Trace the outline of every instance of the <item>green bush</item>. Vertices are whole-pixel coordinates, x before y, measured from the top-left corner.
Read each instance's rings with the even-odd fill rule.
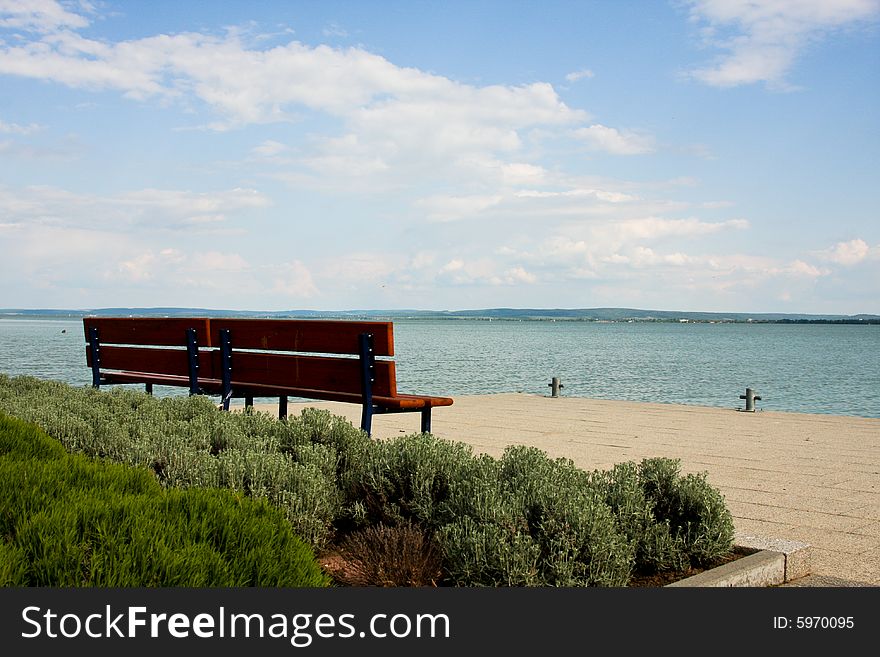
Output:
[[[640,473],[646,497],[654,503],[654,512],[658,521],[667,523],[674,538],[681,541],[690,563],[695,566],[705,566],[730,552],[733,546],[734,527],[732,517],[720,492],[707,482],[705,473],[680,476],[680,464],[678,460],[657,458],[644,460],[640,465]]]
[[[227,450],[217,458],[220,475],[220,486],[234,490],[256,498],[263,498],[282,509],[297,534],[316,547],[327,543],[332,524],[341,513],[342,503],[340,491],[332,478],[328,478],[318,465],[294,461],[289,454],[235,450]]]
[[[459,586],[537,586],[543,584],[538,572],[538,563],[540,559],[540,547],[527,532],[518,531],[514,526],[489,523],[483,525],[468,515],[459,520],[444,526],[438,532],[438,538],[444,554],[444,566],[447,575],[453,583]]]
[[[640,573],[659,572],[682,569],[688,565],[688,559],[681,541],[672,535],[669,523],[658,519],[655,513],[653,501],[647,499],[638,464],[632,462],[620,463],[608,471],[597,471],[592,474],[593,484],[601,493],[617,519],[620,529],[632,546],[634,562],[633,570]]]
[[[324,548],[332,537],[334,520],[342,514],[342,499],[337,480],[341,462],[335,445],[356,444],[357,438],[369,440],[349,424],[346,430],[338,420],[327,421],[328,433],[315,423],[313,414],[281,423],[267,413],[224,413],[205,396],[153,397],[139,391],[117,387],[99,391],[89,387],[77,387],[25,377],[10,378],[0,374],[0,410],[35,424],[57,439],[71,452],[151,469],[162,484],[169,488],[230,487],[281,507],[294,526],[295,532],[317,549]]]
[[[624,586],[629,579],[632,563],[631,545],[619,531],[614,515],[597,490],[591,485],[589,475],[567,459],[551,460],[544,452],[532,447],[515,446],[507,449],[501,459],[502,486],[505,493],[519,505],[532,535],[541,547],[541,570],[544,583],[556,586]]]
[[[308,449],[323,450],[329,456],[326,460],[315,457],[310,457],[309,462],[322,461],[322,471],[335,480],[341,491],[345,505],[343,512],[348,518],[363,518],[363,513],[357,509],[357,501],[352,499],[355,490],[359,487],[366,463],[371,459],[371,455],[377,444],[366,433],[355,427],[345,418],[333,415],[325,409],[304,408],[299,416],[288,421],[289,432],[281,446],[281,450],[300,457]]]
[[[319,587],[329,583],[309,547],[296,536],[280,511],[265,503],[222,490],[163,490],[148,470],[91,461],[85,457],[59,452],[53,439],[34,426],[0,415],[0,499],[5,500],[0,515],[0,583],[6,586],[105,587],[174,586],[262,586]]]
[[[438,530],[438,541],[444,550],[445,564],[450,577],[456,584],[471,586],[624,586],[629,579],[632,559],[630,545],[620,533],[610,509],[590,485],[588,476],[567,460],[554,461],[535,448],[509,447],[499,461],[482,456],[461,471],[461,477],[452,483],[446,516],[451,521]]]
[[[732,550],[734,530],[732,517],[720,493],[706,482],[706,475],[688,475],[684,478],[680,473],[680,461],[671,459],[655,458],[643,460],[640,464],[630,463],[619,464],[609,471],[593,473],[593,481],[616,516],[622,530],[635,549],[635,570],[644,573],[683,569],[709,565]]]
[[[262,412],[223,413],[206,397],[153,398],[137,391],[114,388],[103,392],[25,377],[11,379],[0,374],[0,410],[38,424],[71,451],[151,470],[166,489],[225,488],[241,497],[263,499],[281,510],[296,534],[320,551],[354,531],[394,531],[409,527],[435,542],[442,556],[445,581],[464,586],[624,586],[633,572],[647,573],[707,565],[733,548],[733,523],[721,494],[707,483],[704,475],[681,476],[679,462],[663,458],[620,464],[607,471],[585,472],[566,459],[552,459],[534,447],[510,447],[500,459],[474,454],[469,446],[419,434],[377,442],[345,420],[324,410],[308,409],[284,422]],[[13,552],[0,577],[13,577],[18,557]]]
[[[451,483],[462,478],[464,470],[473,459],[472,449],[464,444],[442,440],[430,435],[415,434],[386,441],[373,442],[368,449],[359,450],[358,461],[350,464],[350,487],[345,491],[349,504],[359,502],[364,506],[367,524],[397,525],[412,520],[433,530],[442,524],[441,512],[449,497]]]

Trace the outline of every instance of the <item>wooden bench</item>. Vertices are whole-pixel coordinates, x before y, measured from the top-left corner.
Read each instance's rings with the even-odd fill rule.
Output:
[[[84,317],[87,364],[92,370],[92,385],[143,383],[150,394],[154,385],[187,386],[191,394],[220,394],[222,408],[228,411],[231,398],[244,398],[246,407],[252,406],[254,397],[279,397],[279,419],[287,416],[287,396],[354,403],[362,405],[361,428],[370,435],[372,416],[379,413],[421,412],[421,432],[430,433],[432,407],[452,405],[452,398],[397,393],[395,362],[386,358],[394,355],[393,326],[391,322],[261,319],[187,318],[132,318]]]

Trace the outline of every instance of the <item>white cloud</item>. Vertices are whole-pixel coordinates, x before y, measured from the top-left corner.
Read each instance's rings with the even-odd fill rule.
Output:
[[[513,162],[506,164],[501,164],[502,177],[503,183],[508,186],[517,186],[527,184],[543,184],[548,178],[548,172],[543,167],[522,162]]]
[[[586,69],[583,69],[569,73],[565,77],[565,79],[570,82],[574,82],[578,81],[582,79],[588,79],[593,78],[595,74],[592,70]]]
[[[547,199],[558,198],[566,198],[570,199],[583,198],[588,198],[610,203],[623,203],[638,200],[637,196],[620,192],[592,189],[587,189],[578,188],[561,191],[548,191],[529,189],[520,190],[515,193],[515,197],[522,198]]]
[[[174,190],[148,189],[124,193],[111,199],[111,203],[116,203],[124,207],[131,207],[141,214],[154,209],[169,217],[184,217],[188,219],[207,217],[207,221],[215,221],[224,219],[227,212],[234,212],[246,209],[267,207],[270,203],[267,197],[253,189],[236,188],[219,192],[207,193]]]
[[[299,260],[294,260],[275,267],[270,268],[273,278],[272,293],[287,297],[302,298],[310,298],[316,296],[319,292],[311,273],[304,263]]]
[[[11,134],[26,136],[36,132],[42,129],[42,127],[33,123],[26,125],[22,125],[14,123],[7,123],[0,119],[0,133]]]
[[[635,241],[652,241],[668,237],[683,238],[695,238],[715,234],[729,229],[740,230],[746,229],[750,226],[746,220],[737,219],[720,222],[706,222],[694,218],[684,219],[668,219],[660,217],[646,217],[615,222],[595,227],[592,232],[596,238],[603,238],[614,243],[629,243]]]
[[[109,279],[116,280],[117,275],[129,282],[136,283],[143,283],[167,276],[170,268],[178,268],[187,261],[187,255],[175,248],[164,248],[157,252],[153,251],[142,252],[125,259],[120,259],[117,263],[117,272],[107,271],[105,275]]]
[[[543,276],[560,275],[564,278],[596,277],[604,274],[618,276],[623,269],[630,270],[660,271],[665,268],[673,268],[704,271],[710,270],[716,275],[724,269],[732,271],[743,266],[769,268],[773,261],[747,262],[724,262],[724,257],[684,252],[682,240],[688,240],[692,249],[701,249],[700,240],[726,231],[746,229],[748,225],[746,221],[704,222],[693,219],[669,219],[651,217],[617,221],[594,221],[569,225],[566,234],[561,232],[520,248],[506,247],[495,252],[510,261],[528,264],[534,268],[540,268]],[[660,250],[671,246],[671,251]]]
[[[725,232],[743,230],[749,226],[745,220],[709,222],[692,219],[649,218],[582,222],[565,226],[567,234],[561,232],[530,244],[523,240],[521,248],[507,246],[496,251],[499,262],[523,267],[535,277],[534,282],[552,282],[563,290],[572,285],[589,284],[592,292],[618,290],[617,306],[646,301],[655,308],[661,295],[670,299],[706,294],[706,300],[714,299],[713,294],[726,295],[725,299],[736,300],[736,289],[750,289],[779,280],[797,288],[829,272],[800,261],[786,263],[779,259],[742,254],[707,251],[705,240]],[[636,296],[627,296],[629,291],[641,290]],[[457,280],[468,280],[474,278],[459,275]],[[467,271],[467,266],[462,262],[458,268]]]
[[[34,30],[41,32],[49,32],[66,28],[80,28],[88,26],[89,21],[82,16],[68,11],[60,3],[53,0],[0,0],[0,27],[4,28]]]
[[[696,258],[679,252],[668,254],[662,254],[656,253],[652,248],[638,246],[633,249],[630,256],[619,256],[616,262],[620,262],[633,265],[640,268],[645,267],[668,266],[680,267],[701,262],[701,258]]]
[[[418,199],[414,204],[416,208],[427,213],[427,218],[434,221],[452,221],[472,217],[500,204],[504,198],[500,195],[478,196],[451,196],[439,195]]]
[[[193,255],[188,268],[201,272],[237,273],[249,270],[251,267],[247,261],[239,254],[214,251],[209,251],[205,252],[198,252]]]
[[[236,289],[243,288],[252,298],[269,297],[277,303],[292,299],[310,298],[319,293],[311,273],[303,262],[296,260],[274,264],[251,265],[242,255],[233,252],[205,251],[187,252],[177,248],[170,247],[162,249],[132,252],[130,256],[120,258],[116,263],[115,270],[106,270],[104,275],[106,279],[122,285],[146,286],[158,289],[182,286],[207,291],[227,289],[233,279]]]
[[[13,218],[22,223],[46,223],[93,229],[100,226],[120,229],[141,226],[148,229],[208,226],[224,222],[229,218],[249,210],[267,207],[271,202],[265,195],[254,189],[238,188],[213,192],[197,192],[176,190],[146,189],[120,193],[110,196],[76,193],[50,186],[32,186],[14,190],[0,186],[0,216]]]
[[[573,257],[580,257],[592,253],[595,249],[593,243],[583,239],[577,240],[564,236],[557,235],[546,239],[539,247],[537,254],[539,259],[553,259],[560,258],[564,260]],[[528,255],[525,257],[534,258],[534,255]]]
[[[431,267],[436,260],[436,253],[425,251],[420,251],[413,256],[408,264],[408,268],[416,270],[419,270]]]
[[[137,283],[153,279],[154,265],[157,257],[152,253],[144,253],[129,259],[119,261],[117,267],[119,275],[126,280]]]
[[[312,47],[296,42],[261,50],[249,47],[235,30],[222,37],[193,33],[164,35],[114,43],[90,40],[68,30],[17,46],[4,45],[0,52],[0,73],[50,80],[74,87],[120,90],[132,98],[195,96],[216,110],[230,125],[290,120],[297,108],[308,108],[345,118],[362,127],[388,134],[417,131],[437,148],[452,140],[452,146],[463,141],[506,149],[518,147],[517,129],[539,124],[562,125],[582,119],[586,114],[566,107],[549,84],[470,86],[411,68],[398,67],[382,57],[358,48],[338,49],[323,45]]]
[[[251,150],[252,155],[260,157],[270,158],[281,154],[288,150],[287,146],[279,142],[272,140],[266,140]]]
[[[821,39],[833,30],[851,25],[863,25],[877,20],[880,10],[877,0],[763,0],[759,2],[744,2],[740,0],[689,0],[691,20],[701,25],[706,45],[723,52],[713,65],[689,71],[692,77],[712,86],[725,87],[762,82],[782,88],[786,87],[785,78],[808,43]]]
[[[370,143],[364,144],[357,134],[349,134],[342,137],[325,139],[313,154],[304,157],[300,160],[313,171],[325,179],[332,178],[340,186],[346,185],[348,180],[368,177],[387,172],[390,166]]]
[[[841,265],[849,267],[861,263],[867,259],[875,259],[880,258],[880,245],[871,248],[864,240],[858,238],[845,242],[839,242],[830,248],[817,254],[821,259]]]
[[[468,260],[460,258],[454,258],[448,261],[438,272],[440,279],[453,285],[476,286],[492,286],[490,287],[529,285],[536,283],[539,279],[535,274],[527,270],[521,265],[515,265],[504,268],[504,261],[483,256]]]
[[[440,270],[441,273],[445,273],[456,272],[460,271],[464,269],[464,261],[458,258],[455,258],[446,263]]]
[[[826,268],[820,268],[800,260],[795,260],[779,269],[771,269],[769,273],[776,273],[796,277],[802,277],[812,279],[828,275],[832,272]]]
[[[323,27],[322,33],[324,36],[333,37],[337,37],[344,38],[349,36],[348,31],[336,23],[331,23],[324,28]]]
[[[521,266],[517,266],[505,271],[503,279],[505,283],[509,285],[524,284],[532,284],[536,283],[538,279],[534,274],[527,271]]]
[[[307,117],[331,120],[335,133],[315,133],[294,152],[275,140],[266,140],[251,151],[250,157],[288,168],[275,176],[291,185],[321,189],[380,192],[411,187],[413,179],[443,181],[450,185],[480,181],[493,185],[542,184],[547,172],[522,154],[539,129],[557,131],[582,125],[588,117],[585,111],[568,107],[550,84],[541,82],[519,85],[468,85],[443,76],[393,64],[385,58],[360,48],[336,48],[325,45],[311,46],[294,41],[268,47],[257,37],[247,41],[241,31],[231,30],[220,36],[190,32],[114,42],[87,38],[70,28],[14,44],[0,42],[0,74],[42,79],[85,90],[115,90],[134,101],[179,104],[196,115],[202,104],[215,116],[200,125],[218,131],[254,124],[289,122]]]
[[[349,289],[354,289],[360,286],[368,286],[374,289],[396,275],[401,269],[406,267],[408,259],[399,255],[376,252],[348,252],[337,257],[326,260],[316,272],[319,281],[324,281],[322,289],[332,285],[339,286]]]
[[[596,149],[619,155],[633,155],[650,153],[654,151],[654,140],[650,136],[620,130],[599,124],[594,124],[585,128],[580,128],[574,131],[575,136],[583,140]]]
[[[355,109],[348,114],[347,121],[359,145],[389,164],[423,162],[436,174],[464,165],[470,169],[474,159],[498,154],[508,157],[521,150],[523,145],[522,132],[540,125],[556,127],[578,123],[586,114],[566,107],[550,85],[539,83],[515,87],[498,86],[476,87],[456,83],[444,78],[418,73],[398,92],[391,87],[386,91],[393,96]]]

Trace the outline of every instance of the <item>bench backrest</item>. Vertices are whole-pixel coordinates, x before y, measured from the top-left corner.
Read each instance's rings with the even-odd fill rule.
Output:
[[[195,363],[199,380],[221,380],[224,366],[222,349],[224,334],[228,337],[232,355],[231,380],[240,387],[252,384],[354,393],[362,390],[360,359],[350,357],[361,353],[361,335],[372,335],[372,356],[394,356],[393,327],[392,322],[370,322],[339,320],[234,319],[212,318],[125,318],[85,317],[84,322],[88,366],[93,367],[92,338],[97,338],[100,369],[151,373],[176,376],[189,376]],[[372,395],[396,396],[396,377],[394,361],[374,360]]]

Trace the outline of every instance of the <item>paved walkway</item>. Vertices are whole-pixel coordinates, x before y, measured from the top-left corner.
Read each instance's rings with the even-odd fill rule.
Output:
[[[508,444],[525,444],[538,447],[553,457],[567,457],[584,469],[608,468],[617,463],[652,457],[680,458],[684,472],[706,472],[708,481],[721,490],[734,517],[736,530],[743,534],[805,542],[813,546],[812,567],[814,581],[880,585],[880,419],[763,411],[748,413],[730,409],[513,394],[457,397],[453,406],[433,410],[433,433],[441,438],[468,443],[477,451],[499,456]],[[373,433],[378,439],[418,432],[419,414],[375,416]],[[326,408],[359,424],[359,405],[316,402],[289,406],[292,416],[304,405]]]

